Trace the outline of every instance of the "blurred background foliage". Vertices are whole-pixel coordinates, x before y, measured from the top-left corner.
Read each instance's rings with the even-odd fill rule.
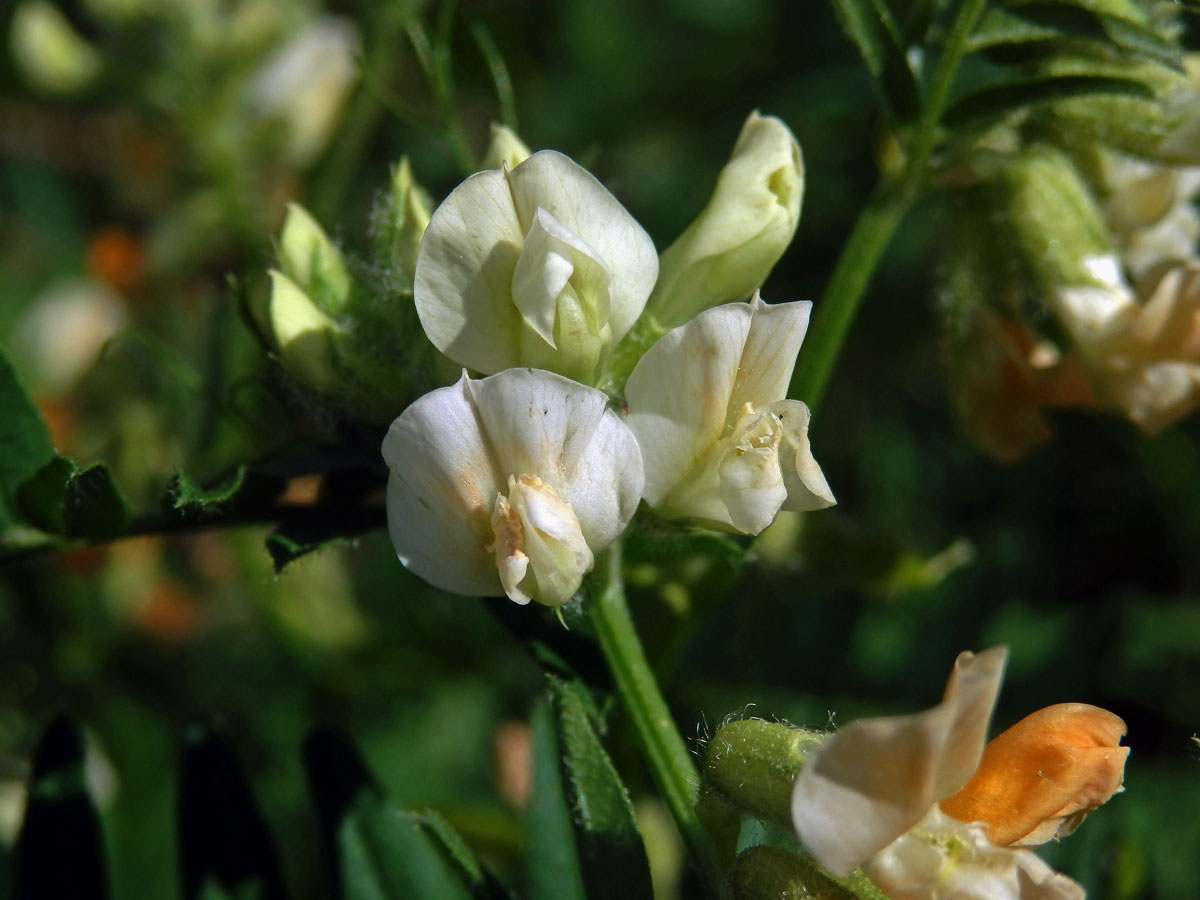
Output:
[[[5,6],[0,84],[0,336],[50,426],[56,448],[82,465],[105,459],[136,514],[151,512],[177,472],[208,482],[238,462],[280,454],[300,460],[330,444],[339,427],[285,380],[242,316],[238,296],[263,276],[287,200],[302,200],[346,249],[360,248],[371,207],[401,153],[435,198],[463,176],[456,152],[482,153],[489,123],[505,114],[493,74],[497,52],[512,82],[517,130],[530,146],[559,148],[592,169],[664,248],[698,212],[749,109],[781,116],[803,145],[808,181],[799,235],[763,290],[769,301],[817,298],[874,177],[882,128],[872,85],[826,4],[766,0],[472,0],[422,9],[410,3],[191,0],[82,0],[52,7],[95,54],[79,84],[39,76],[17,62],[16,5]],[[1200,881],[1200,615],[1200,424],[1194,417],[1151,439],[1124,422],[1082,413],[1053,413],[1054,440],[1017,463],[1000,466],[965,443],[952,417],[934,294],[942,237],[930,208],[917,207],[888,253],[846,346],[811,437],[839,505],[830,512],[780,519],[748,555],[685,556],[669,542],[635,541],[629,552],[630,599],[682,730],[700,744],[722,718],[739,710],[815,726],[931,704],[957,651],[1006,642],[1013,652],[996,726],[1050,703],[1074,699],[1110,708],[1129,722],[1127,790],[1047,857],[1099,898],[1185,897]],[[0,577],[0,893],[6,893],[33,750],[48,721],[65,710],[86,728],[89,778],[102,818],[114,897],[175,896],[182,878],[174,825],[185,736],[197,722],[217,727],[240,760],[276,846],[288,897],[325,896],[317,821],[307,794],[300,747],[314,723],[351,734],[384,788],[406,808],[436,808],[511,885],[529,882],[521,867],[530,718],[544,681],[506,601],[449,598],[405,573],[381,530],[309,555],[274,573],[263,526],[136,538],[17,561]],[[273,55],[328,14],[357,38],[364,73],[337,102],[328,134],[307,147],[261,92]],[[462,140],[456,149],[405,28],[419,14],[453,76]],[[651,834],[662,815],[620,715],[606,741]],[[318,489],[302,462],[284,476],[297,503]]]

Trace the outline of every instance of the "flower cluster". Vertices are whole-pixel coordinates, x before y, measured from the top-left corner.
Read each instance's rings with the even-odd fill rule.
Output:
[[[768,306],[756,292],[796,231],[803,177],[798,144],[780,120],[752,114],[707,208],[660,260],[647,233],[595,177],[560,152],[530,152],[511,131],[495,130],[487,158],[499,166],[469,176],[430,214],[412,269],[412,297],[421,325],[437,351],[465,370],[459,382],[422,396],[394,420],[382,448],[389,470],[388,527],[399,558],[415,573],[443,589],[476,597],[503,593],[518,603],[564,604],[574,596],[598,554],[622,534],[643,498],[661,518],[746,534],[759,534],[781,509],[810,510],[835,502],[808,445],[809,410],[785,394],[810,315],[807,301]],[[310,314],[276,334],[285,363],[298,335],[335,332]],[[321,359],[298,373],[318,389],[328,368]],[[647,334],[662,336],[650,347],[616,350],[628,335],[635,346]],[[622,393],[618,360],[636,359]],[[624,409],[620,416],[598,385],[608,388]]]

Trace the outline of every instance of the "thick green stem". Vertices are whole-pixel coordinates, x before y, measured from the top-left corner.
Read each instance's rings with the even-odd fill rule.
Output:
[[[695,806],[698,795],[698,778],[692,756],[677,729],[644,652],[627,605],[621,572],[621,551],[619,541],[602,556],[597,567],[601,589],[591,602],[592,619],[602,652],[614,677],[618,694],[633,723],[640,746],[663,799],[693,859],[708,874],[715,875],[715,855],[710,841],[696,814]]]
[[[827,287],[816,307],[813,323],[790,386],[789,395],[803,400],[814,410],[820,405],[842,346],[875,270],[905,214],[918,197],[940,133],[939,125],[969,38],[986,6],[986,0],[963,0],[930,80],[909,148],[905,164],[898,177],[882,180],[859,216]]]

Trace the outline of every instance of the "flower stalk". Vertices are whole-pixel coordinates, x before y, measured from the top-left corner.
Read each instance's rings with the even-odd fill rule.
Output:
[[[939,126],[960,63],[966,51],[969,38],[986,6],[986,0],[963,0],[929,83],[903,167],[896,177],[883,176],[859,216],[821,299],[815,306],[813,322],[804,355],[794,373],[788,396],[803,399],[813,413],[817,412],[850,327],[875,270],[905,215],[920,195],[920,189],[940,134]]]
[[[592,622],[603,654],[613,676],[618,694],[634,726],[638,742],[662,797],[692,858],[701,869],[712,876],[716,872],[714,848],[695,811],[698,794],[698,779],[692,756],[676,727],[640,641],[627,604],[621,571],[621,541],[616,541],[600,556],[595,569],[598,589],[590,602]]]

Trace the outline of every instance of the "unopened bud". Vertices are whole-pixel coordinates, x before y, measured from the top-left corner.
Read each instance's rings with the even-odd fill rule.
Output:
[[[515,132],[507,126],[493,123],[490,128],[490,142],[481,163],[481,169],[501,169],[506,167],[512,169],[530,157],[531,151]]]
[[[351,292],[351,281],[342,256],[315,219],[300,204],[290,203],[284,224],[279,245],[279,263],[283,273],[316,303],[319,308],[331,314],[337,314],[343,310]]]
[[[332,335],[338,330],[336,323],[320,310],[300,287],[286,275],[272,270],[269,309],[269,320],[273,337],[285,369],[300,381],[319,393],[330,393],[337,385],[333,361]]]
[[[719,175],[713,195],[702,212],[660,258],[660,275],[646,310],[664,330],[686,322],[702,311],[719,304],[746,299],[763,283],[792,240],[799,220],[805,175],[800,148],[794,136],[780,119],[752,113],[743,127],[728,163]]]
[[[376,234],[381,255],[390,261],[398,291],[411,296],[417,256],[421,240],[431,218],[431,203],[428,194],[415,182],[409,158],[405,155],[393,169],[388,194],[376,211]]]

